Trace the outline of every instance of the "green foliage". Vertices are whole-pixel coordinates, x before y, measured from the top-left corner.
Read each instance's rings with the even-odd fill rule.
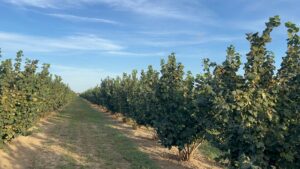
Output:
[[[156,112],[158,109],[158,103],[159,103],[156,96],[156,89],[158,85],[159,77],[159,73],[155,70],[154,70],[152,66],[148,66],[148,68],[147,72],[142,71],[141,73],[139,85],[138,96],[136,100],[138,100],[138,104],[137,109],[135,116],[136,122],[140,125],[144,125],[154,127],[155,118]]]
[[[182,155],[182,160],[189,160],[192,155],[204,138],[205,132],[199,132],[203,130],[203,126],[200,126],[198,122],[199,120],[197,110],[195,84],[195,79],[189,71],[184,79],[183,65],[177,62],[174,54],[170,55],[167,64],[162,61],[161,68],[161,77],[159,77],[159,73],[150,66],[146,72],[142,71],[139,80],[137,77],[137,71],[135,70],[129,75],[125,73],[123,74],[122,78],[118,77],[114,79],[108,78],[104,79],[99,87],[90,90],[80,95],[83,97],[94,103],[104,105],[112,111],[115,112],[121,112],[125,116],[135,120],[138,125],[152,126],[155,129],[162,145],[169,148],[176,145]]]
[[[212,105],[212,110],[208,111],[210,117],[208,119],[212,125],[213,136],[212,143],[217,143],[220,149],[225,152],[223,159],[229,160],[231,168],[299,168],[299,129],[299,121],[291,119],[299,119],[299,85],[296,79],[299,75],[299,42],[296,33],[298,29],[292,23],[287,23],[289,35],[287,56],[283,59],[282,68],[278,71],[278,75],[274,76],[274,55],[266,49],[266,44],[271,41],[270,32],[280,24],[279,17],[275,16],[266,24],[266,28],[260,36],[258,33],[246,35],[251,47],[250,51],[247,55],[247,61],[244,67],[245,72],[243,76],[238,75],[240,63],[238,55],[234,51],[232,47],[227,50],[228,56],[226,60],[222,65],[218,65],[214,68],[214,72],[210,74],[212,80],[208,83],[212,91],[209,100]],[[295,121],[294,125],[290,125],[291,121]]]
[[[223,154],[224,153],[210,143],[206,141],[204,141],[199,148],[199,150],[203,155],[205,157],[211,160],[216,160],[222,156]]]
[[[161,143],[163,146],[170,148],[174,146],[178,147],[180,154],[182,160],[189,160],[194,152],[202,141],[204,137],[203,133],[203,129],[201,125],[199,125],[197,115],[195,84],[195,79],[189,71],[184,78],[183,64],[176,62],[175,54],[171,54],[168,59],[167,63],[161,62],[161,75],[158,86],[156,95],[158,100],[159,108],[156,114],[154,125]]]
[[[150,66],[147,72],[142,71],[140,78],[137,78],[137,71],[133,71],[131,75],[124,74],[122,78],[118,77],[114,79],[108,78],[102,81],[101,86],[80,95],[95,103],[101,104],[114,111],[120,112],[133,119],[139,124],[150,126],[155,129],[162,145],[169,148],[174,146],[178,147],[182,159],[188,160],[195,149],[205,140],[222,151],[218,156],[229,168],[260,169],[289,168],[293,169],[300,168],[300,60],[300,39],[298,35],[299,29],[295,24],[288,22],[284,25],[288,28],[287,50],[286,54],[277,73],[274,61],[274,54],[265,47],[271,40],[271,31],[280,25],[280,18],[276,16],[270,18],[263,33],[253,33],[247,34],[247,39],[250,43],[250,51],[247,55],[247,60],[242,68],[241,57],[232,45],[228,47],[226,60],[219,65],[204,58],[204,72],[195,77],[189,72],[185,73],[182,64],[177,62],[174,54],[170,55],[167,61],[162,60],[160,74]],[[11,65],[7,62],[5,71],[9,72]],[[243,75],[240,69],[244,68]]]
[[[157,131],[158,136],[162,144],[170,149],[176,142],[176,137],[178,133],[186,127],[181,125],[180,124],[180,117],[183,117],[181,111],[182,113],[183,108],[182,106],[184,101],[183,92],[184,79],[183,78],[184,73],[182,64],[176,62],[175,54],[171,54],[168,59],[166,64],[163,59],[161,62],[161,76],[159,82],[156,97],[157,95],[159,107],[156,115],[155,122],[155,128]]]
[[[11,59],[3,60],[0,65],[0,141],[1,143],[9,141],[19,134],[26,134],[28,129],[41,117],[45,116],[45,113],[57,110],[66,104],[75,94],[66,85],[61,82],[61,78],[57,76],[53,79],[48,70],[50,65],[44,64],[41,72],[37,72],[38,64],[38,60],[26,60],[24,68],[22,69],[22,63],[23,51],[18,51],[14,64],[13,64]]]
[[[298,35],[299,29],[296,25],[290,22],[288,22],[285,24],[288,29],[288,48],[285,56],[282,61],[281,66],[277,74],[277,88],[278,94],[276,107],[277,117],[272,123],[275,127],[271,130],[268,141],[268,146],[271,155],[270,159],[274,161],[274,165],[279,166],[282,168],[300,168],[300,100],[300,39]]]

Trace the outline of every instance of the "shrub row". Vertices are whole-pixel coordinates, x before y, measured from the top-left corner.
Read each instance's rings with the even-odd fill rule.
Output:
[[[254,168],[258,169],[275,168],[300,168],[300,43],[300,39],[297,33],[300,29],[294,24],[289,22],[285,24],[288,30],[287,51],[282,61],[280,69],[276,71],[273,53],[267,50],[266,46],[271,40],[270,34],[274,28],[280,25],[279,16],[271,17],[263,33],[253,33],[247,34],[247,39],[250,43],[250,50],[242,70],[241,56],[235,50],[233,46],[228,47],[226,60],[222,64],[217,64],[205,59],[203,73],[195,76],[189,72],[185,73],[183,65],[177,62],[174,54],[170,55],[167,61],[162,60],[160,73],[149,66],[147,71],[142,71],[139,78],[135,69],[131,74],[124,73],[122,77],[104,79],[99,86],[84,92],[81,96],[94,103],[105,106],[113,112],[120,112],[124,115],[133,119],[139,124],[153,127],[156,131],[161,144],[169,148],[173,146],[178,147],[180,156],[183,160],[188,160],[198,146],[205,140],[218,147],[224,152],[221,160],[231,168]]]
[[[22,69],[22,62],[23,52],[19,50],[14,62],[10,59],[2,60],[0,66],[0,143],[6,142],[12,139],[19,134],[26,134],[27,131],[39,118],[44,116],[48,113],[59,109],[71,100],[74,94],[69,87],[64,84],[59,76],[52,76],[49,72],[50,64],[43,64],[40,72],[37,71],[38,67],[38,61],[26,59],[25,65]]]

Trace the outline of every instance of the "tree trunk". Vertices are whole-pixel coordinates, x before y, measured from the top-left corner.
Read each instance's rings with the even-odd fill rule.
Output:
[[[180,150],[179,151],[179,159],[183,161],[190,161],[192,158],[194,153],[198,148],[201,145],[202,141],[203,140],[197,140],[191,144],[187,145],[185,145],[184,149]]]

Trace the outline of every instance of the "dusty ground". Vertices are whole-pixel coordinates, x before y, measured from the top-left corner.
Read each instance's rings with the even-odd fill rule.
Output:
[[[121,114],[115,115],[111,115],[109,111],[102,107],[93,104],[92,107],[100,111],[101,112],[105,112],[106,116],[113,121],[112,127],[117,129],[121,131],[126,134],[126,136],[133,140],[138,146],[141,151],[149,154],[150,158],[155,161],[161,168],[168,169],[222,169],[214,161],[209,160],[198,152],[195,153],[194,159],[188,162],[179,161],[177,157],[178,151],[175,147],[170,150],[161,146],[157,141],[153,140],[153,130],[149,128],[143,127],[143,126],[137,129],[133,129],[132,124],[123,122],[123,118]]]
[[[153,161],[151,161],[145,153],[140,152],[136,146],[127,138],[117,130],[111,127],[105,116],[93,109],[85,102],[81,99],[77,99],[72,103],[61,113],[53,114],[39,123],[31,136],[19,136],[7,145],[0,152],[0,169],[79,169],[83,168],[98,169],[116,169],[139,168],[146,165],[146,168],[158,168]]]
[[[143,127],[136,130],[133,130],[131,125],[123,123],[121,119],[117,119],[108,113],[99,113],[104,111],[99,107],[88,103],[81,99],[77,99],[59,113],[53,113],[46,119],[42,119],[40,123],[33,129],[33,133],[29,136],[19,136],[0,150],[0,169],[81,169],[85,168],[96,169],[155,169],[159,168],[174,169],[206,169],[210,168],[215,169],[219,169],[216,165],[205,158],[200,154],[196,154],[195,159],[190,162],[179,162],[177,159],[177,153],[176,149],[169,150],[162,147],[152,139],[152,131]]]

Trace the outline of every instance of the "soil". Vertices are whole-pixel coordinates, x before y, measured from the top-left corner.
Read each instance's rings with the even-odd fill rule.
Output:
[[[223,168],[215,162],[205,157],[200,153],[196,151],[193,158],[189,161],[180,161],[178,158],[178,150],[174,147],[170,150],[161,146],[158,141],[153,139],[154,137],[154,131],[153,129],[142,126],[136,129],[130,121],[125,123],[123,120],[123,116],[119,113],[112,115],[112,113],[100,106],[93,104],[91,104],[92,107],[100,112],[104,112],[105,115],[114,122],[112,127],[119,130],[136,143],[141,151],[147,153],[153,161],[154,160],[162,169],[219,169]]]
[[[88,168],[95,169],[109,168],[123,169],[132,168],[134,162],[127,157],[133,152],[146,154],[149,161],[146,160],[146,164],[153,163],[163,169],[222,169],[214,162],[209,160],[197,152],[192,160],[188,162],[178,161],[177,148],[168,149],[161,146],[158,141],[153,139],[154,131],[150,128],[140,127],[133,129],[132,124],[122,122],[122,116],[111,115],[107,110],[95,105],[91,105],[80,99],[70,105],[67,109],[60,113],[52,113],[46,118],[42,119],[36,126],[31,129],[32,134],[28,136],[19,136],[4,146],[0,151],[0,169],[55,169],[59,168],[64,169]],[[128,149],[133,149],[137,146],[136,150],[128,151],[122,153],[119,149],[123,142],[118,143],[119,147],[116,144],[119,138],[118,133],[122,134],[127,139],[124,144],[128,144],[127,140],[133,143],[133,147]],[[137,163],[143,165],[144,163]]]

